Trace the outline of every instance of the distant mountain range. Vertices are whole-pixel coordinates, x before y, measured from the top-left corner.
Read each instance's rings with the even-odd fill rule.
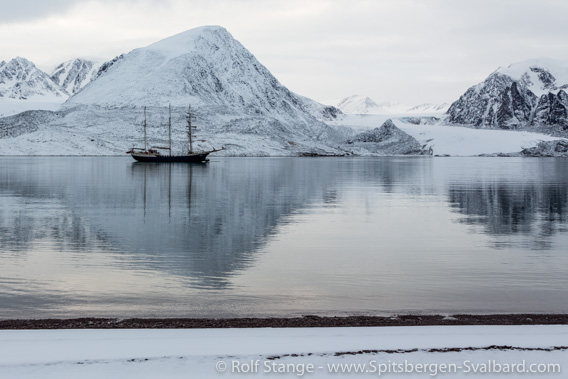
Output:
[[[49,74],[35,66],[33,62],[21,57],[17,57],[7,62],[0,62],[0,117],[13,115],[28,110],[55,110],[72,95],[76,93],[92,80],[100,65],[96,62],[84,59],[76,59],[61,63]]]
[[[544,58],[540,58],[513,64],[505,68],[500,68],[491,74],[482,82],[470,88],[455,102],[451,105],[448,111],[448,120],[453,123],[471,125],[479,128],[530,129],[556,134],[565,135],[568,129],[568,63]]]
[[[382,102],[378,103],[369,97],[357,95],[354,95],[338,100],[332,100],[325,102],[338,108],[345,114],[393,114],[422,113],[426,114],[435,113],[444,113],[450,105],[446,103],[438,104],[424,103],[419,105],[413,106],[408,105],[395,102]]]
[[[47,98],[51,100],[63,100],[68,98],[69,94],[47,74],[38,68],[31,62],[25,58],[17,57],[8,62],[0,61],[0,97],[19,100],[25,100],[32,99],[37,100],[43,98]]]
[[[149,137],[153,144],[163,144],[166,134],[167,106],[172,105],[174,145],[178,151],[185,149],[184,117],[189,103],[197,115],[198,135],[197,148],[228,147],[223,154],[238,155],[367,155],[424,153],[391,122],[379,127],[391,115],[411,115],[402,122],[423,123],[448,123],[480,128],[525,129],[560,136],[568,136],[568,64],[548,59],[531,60],[498,69],[483,82],[470,88],[448,108],[447,104],[424,104],[413,106],[389,102],[377,103],[368,97],[355,95],[325,105],[292,92],[284,86],[241,44],[224,27],[206,26],[187,31],[119,56],[102,64],[90,60],[76,59],[61,63],[50,75],[22,57],[0,62],[0,150],[5,154],[107,155],[122,154],[130,147],[141,144],[143,107],[148,107]],[[369,134],[358,134],[353,123],[368,122],[367,127],[376,129]],[[374,121],[367,115],[382,115]]]

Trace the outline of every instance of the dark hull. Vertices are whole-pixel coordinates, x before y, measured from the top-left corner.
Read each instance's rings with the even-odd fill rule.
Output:
[[[133,158],[139,162],[169,163],[199,163],[207,161],[207,157],[210,152],[203,152],[189,155],[171,156],[156,156],[140,154],[135,153],[131,154]]]

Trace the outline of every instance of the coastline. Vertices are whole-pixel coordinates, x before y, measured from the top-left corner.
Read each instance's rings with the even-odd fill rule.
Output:
[[[132,318],[125,319],[109,318],[38,319],[10,319],[0,320],[0,330],[83,329],[210,329],[243,328],[321,328],[344,327],[384,327],[407,326],[455,326],[478,325],[568,325],[568,314],[478,314],[432,315],[408,315],[378,316],[318,316],[308,315],[300,317],[262,318]]]

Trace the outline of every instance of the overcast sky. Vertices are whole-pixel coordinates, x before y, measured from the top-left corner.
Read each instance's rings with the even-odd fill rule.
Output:
[[[89,57],[105,60],[185,30],[204,25],[222,25],[247,48],[285,85],[294,92],[321,101],[357,94],[369,96],[376,101],[396,101],[412,105],[420,103],[453,101],[470,86],[480,81],[500,66],[535,57],[547,57],[568,60],[568,1],[564,0],[392,0],[78,0],[0,0],[0,60],[8,60],[16,56],[28,58],[44,70],[73,57]]]

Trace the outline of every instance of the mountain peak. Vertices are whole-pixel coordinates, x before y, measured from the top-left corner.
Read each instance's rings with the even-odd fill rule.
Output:
[[[18,56],[9,61],[7,64],[7,66],[13,65],[16,66],[27,67],[31,67],[35,68],[36,67],[34,63],[25,58]]]
[[[568,119],[567,115],[568,101],[564,95],[564,90],[568,88],[568,63],[548,58],[535,58],[512,64],[505,68],[501,67],[492,73],[482,82],[470,88],[455,102],[451,106],[448,111],[450,122],[461,124],[472,124],[480,127],[509,129],[514,128],[556,128],[560,133],[564,133],[568,128]]]
[[[71,95],[76,93],[92,80],[100,65],[95,62],[94,61],[80,58],[76,58],[59,64],[54,70],[51,75],[52,80],[62,87]]]
[[[162,39],[143,48],[145,50],[151,50],[160,52],[170,57],[181,55],[194,51],[196,48],[196,42],[200,39],[206,39],[212,41],[226,39],[233,39],[229,32],[224,28],[220,26],[202,26],[196,28],[190,29],[172,36]]]
[[[63,90],[45,73],[36,67],[34,63],[22,57],[16,57],[8,62],[0,64],[0,97],[24,100],[31,98],[41,98],[60,99],[65,98],[69,95]]]
[[[568,83],[568,62],[544,57],[540,57],[510,64],[509,66],[499,68],[491,75],[504,75],[509,77],[513,80],[522,83],[538,96],[548,93],[550,91],[556,91]]]
[[[344,113],[366,114],[371,113],[379,107],[378,104],[369,97],[359,95],[355,94],[345,98],[341,100],[334,105],[338,108]]]
[[[239,115],[250,117],[274,117],[281,121],[300,123],[314,122],[314,117],[326,118],[333,117],[337,110],[294,94],[282,85],[256,58],[224,28],[219,26],[205,26],[183,32],[130,52],[102,65],[95,79],[87,86],[69,99],[65,106],[81,104],[113,107],[120,106],[179,106],[187,107],[188,103],[198,111]]]

